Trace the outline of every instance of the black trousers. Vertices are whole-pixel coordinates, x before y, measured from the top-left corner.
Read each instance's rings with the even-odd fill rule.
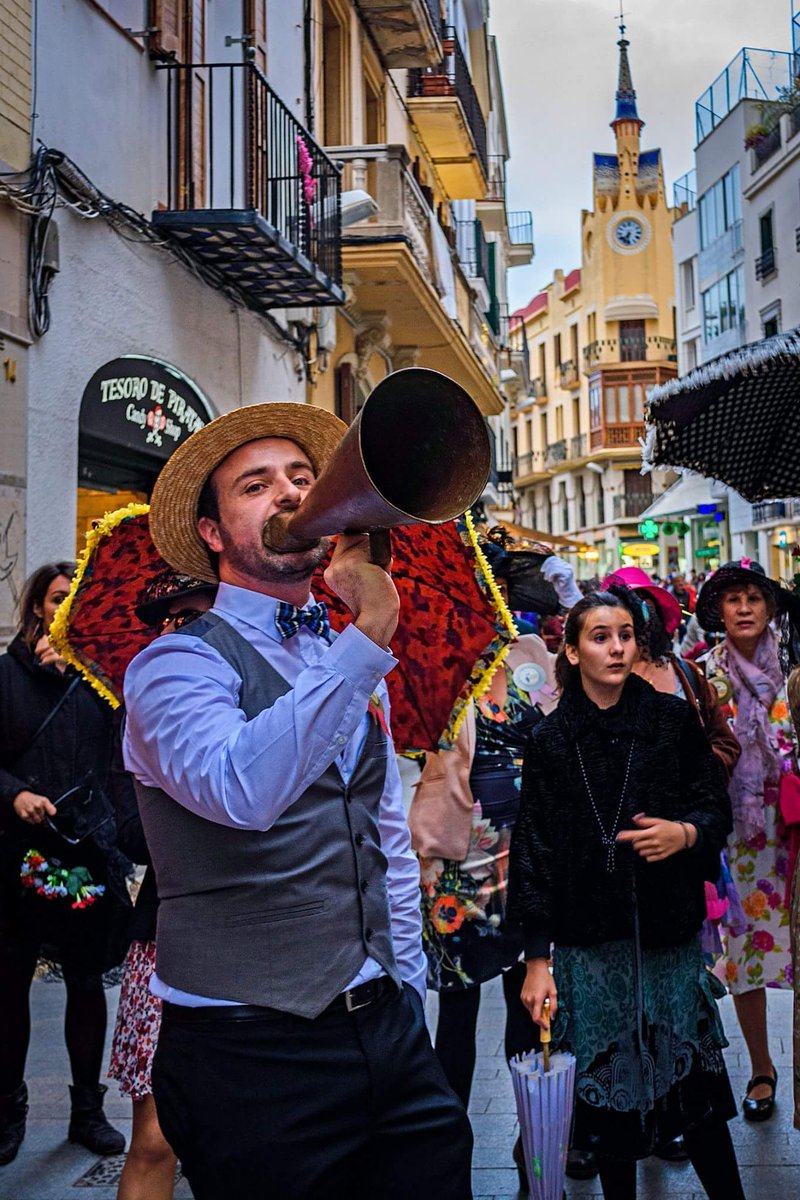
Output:
[[[420,996],[407,984],[401,993],[391,989],[371,1005],[351,1013],[341,1008],[330,1009],[313,1021],[270,1010],[237,1020],[177,1013],[167,1005],[153,1067],[153,1090],[161,1129],[181,1161],[196,1200],[228,1200],[233,1195],[255,1200],[375,1200],[419,1200],[420,1188],[440,1200],[470,1200],[472,1135],[465,1111],[450,1088],[430,1043]]]

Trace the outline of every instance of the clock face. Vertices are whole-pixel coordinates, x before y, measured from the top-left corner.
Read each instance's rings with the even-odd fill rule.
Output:
[[[632,255],[644,250],[651,240],[651,229],[646,217],[634,212],[623,212],[617,214],[615,218],[609,223],[606,229],[606,235],[610,246],[617,253],[623,255]]]
[[[644,232],[643,227],[640,222],[632,218],[626,218],[618,223],[615,229],[615,238],[619,245],[629,249],[638,246],[642,240]]]

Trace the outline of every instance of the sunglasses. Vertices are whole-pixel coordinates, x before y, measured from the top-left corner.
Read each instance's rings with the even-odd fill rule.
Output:
[[[171,627],[176,630],[188,623],[204,615],[203,611],[191,609],[187,609],[176,613],[169,614],[162,620],[160,628],[162,632]]]

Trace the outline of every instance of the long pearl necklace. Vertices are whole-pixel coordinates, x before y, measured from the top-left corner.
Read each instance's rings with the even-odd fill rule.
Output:
[[[603,824],[588,781],[579,745],[576,741],[576,750],[581,771],[591,807],[601,834],[601,843],[607,852],[606,869],[607,873],[613,873],[616,866],[616,839],[626,793],[634,748],[634,741],[632,741],[628,757],[623,785],[615,818],[611,830],[607,833]]]

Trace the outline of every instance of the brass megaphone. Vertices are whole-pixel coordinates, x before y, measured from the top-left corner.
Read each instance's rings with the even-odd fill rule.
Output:
[[[282,553],[311,548],[322,538],[343,532],[370,533],[372,561],[386,566],[391,554],[389,528],[417,523],[440,524],[459,516],[482,495],[491,467],[491,448],[486,423],[474,400],[454,380],[432,369],[410,368],[392,373],[375,387],[301,507],[293,513],[275,515],[265,526],[263,537],[266,548]]]

